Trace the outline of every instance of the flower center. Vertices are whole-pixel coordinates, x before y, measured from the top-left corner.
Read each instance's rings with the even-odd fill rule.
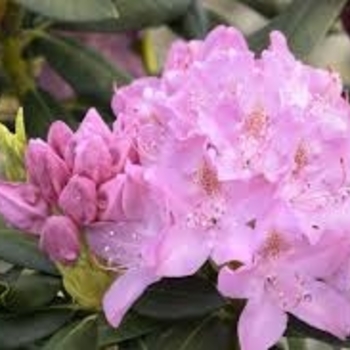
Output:
[[[206,162],[203,162],[199,167],[195,173],[194,176],[194,182],[200,186],[208,196],[212,196],[217,195],[220,191],[220,183],[217,177],[216,171]]]
[[[274,230],[269,233],[267,238],[259,251],[259,255],[264,259],[275,259],[279,257],[283,253],[289,250],[290,246],[287,241],[283,238],[281,234]]]

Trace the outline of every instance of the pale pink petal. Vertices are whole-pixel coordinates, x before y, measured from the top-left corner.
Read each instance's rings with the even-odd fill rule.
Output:
[[[123,276],[118,277],[106,293],[103,300],[103,308],[108,322],[114,327],[118,327],[127,312],[138,298],[142,295],[148,286],[158,281],[159,277],[155,276],[154,271],[145,269],[140,269],[138,270],[129,270]]]
[[[279,308],[266,296],[262,296],[261,298],[249,300],[240,317],[238,325],[238,331],[241,350],[267,350],[279,341],[285,331],[287,324],[287,315]]]
[[[73,263],[78,258],[80,249],[79,236],[79,232],[77,227],[72,220],[64,216],[51,216],[46,221],[41,231],[40,246],[49,256],[53,261],[57,261],[66,264]]]
[[[249,268],[241,267],[234,270],[228,266],[224,266],[220,271],[218,277],[218,289],[220,293],[227,297],[234,299],[235,298],[249,298],[258,296],[262,293],[263,287],[262,281],[255,277],[253,269]]]
[[[315,278],[324,278],[328,277],[338,270],[344,263],[349,255],[350,249],[350,244],[348,235],[341,235],[331,232],[326,232],[315,245],[305,245],[304,247],[300,247],[292,257],[294,267]]]
[[[0,182],[0,213],[7,223],[19,229],[35,234],[39,234],[41,229],[48,214],[48,206],[41,196],[39,190],[34,186],[30,184],[16,184]]]
[[[302,300],[293,308],[287,310],[300,319],[314,327],[328,332],[340,338],[344,339],[349,334],[350,320],[350,302],[341,294],[325,283],[320,281],[312,281],[306,286],[307,290],[304,292]]]
[[[85,236],[90,249],[95,255],[104,260],[109,267],[124,268],[129,268],[136,267],[142,264],[142,253],[143,245],[147,242],[147,238],[142,231],[144,229],[140,223],[134,222],[98,222],[85,227]]]
[[[112,221],[125,220],[125,215],[122,204],[122,193],[126,179],[126,174],[118,174],[117,176],[101,185],[98,190],[98,207],[99,211],[98,218],[102,221]]]
[[[219,232],[211,257],[216,264],[221,265],[231,261],[238,261],[244,263],[251,263],[256,244],[255,243],[255,232],[246,224],[243,226],[235,225],[231,225],[225,228],[224,232]],[[232,216],[227,220],[233,221]]]
[[[204,239],[205,232],[201,232],[196,230],[191,230],[184,227],[179,227],[175,226],[167,231],[163,239],[158,248],[158,262],[157,273],[162,276],[173,277],[186,276],[194,274],[205,262],[209,257],[212,247],[210,240]]]

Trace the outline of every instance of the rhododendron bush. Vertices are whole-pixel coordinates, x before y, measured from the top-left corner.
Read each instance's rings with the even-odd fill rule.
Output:
[[[170,350],[229,350],[306,349],[306,339],[314,338],[337,347],[350,346],[350,105],[339,74],[331,68],[316,68],[306,63],[307,53],[326,35],[347,1],[291,1],[264,27],[247,37],[199,1],[160,1],[156,9],[147,1],[128,5],[122,1],[77,1],[69,5],[28,1],[0,1],[2,31],[0,38],[5,95],[11,93],[20,108],[15,118],[0,126],[1,177],[0,196],[0,340],[0,349],[69,349]],[[171,45],[164,63],[155,68],[156,56],[148,27],[167,23],[179,36]],[[107,58],[92,49],[98,34],[79,42],[80,31],[108,32]],[[44,66],[31,71],[30,66],[44,58]],[[137,52],[124,42],[140,45]],[[113,33],[121,30],[116,41],[112,46]],[[98,51],[105,48],[98,40]],[[139,78],[130,78],[136,71]]]

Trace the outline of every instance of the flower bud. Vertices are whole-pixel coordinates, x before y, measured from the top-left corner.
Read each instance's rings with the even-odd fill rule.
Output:
[[[80,249],[78,228],[71,219],[65,216],[50,216],[46,221],[41,232],[40,246],[49,256],[51,260],[67,264],[72,263],[78,258]]]
[[[59,198],[59,205],[60,207],[66,215],[71,217],[75,222],[85,224],[91,222],[95,219],[97,213],[96,196],[96,187],[93,181],[83,176],[75,175],[69,181],[67,185],[63,190]]]
[[[8,223],[16,228],[33,233],[38,234],[44,222],[48,212],[47,204],[40,196],[38,189],[34,186],[30,184],[13,184],[2,182],[0,185],[0,213]]]
[[[64,161],[55,153],[51,147],[41,140],[32,140],[28,146],[26,156],[26,163],[29,179],[33,184],[39,187],[45,200],[52,204],[56,203],[60,193],[67,182],[69,175],[68,169]]]
[[[72,138],[73,137],[73,133],[72,131],[64,122],[60,121],[55,121],[51,126],[48,133],[48,143],[57,153],[61,158],[64,158],[66,149],[69,142]]]
[[[97,183],[103,182],[107,180],[111,177],[112,173],[112,157],[108,147],[101,137],[97,136],[91,136],[91,137],[84,139],[77,143],[74,153],[75,153],[74,164],[73,169],[73,173],[78,175],[85,176]]]

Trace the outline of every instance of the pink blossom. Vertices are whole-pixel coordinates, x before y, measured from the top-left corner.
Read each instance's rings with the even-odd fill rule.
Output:
[[[222,268],[219,274],[218,287],[222,294],[231,298],[247,298],[248,302],[239,319],[238,330],[242,350],[259,349],[267,349],[277,342],[286,329],[287,319],[287,312],[292,314],[315,327],[327,331],[340,338],[344,338],[349,334],[350,318],[350,305],[347,299],[326,280],[341,267],[349,253],[349,240],[345,233],[328,232],[314,245],[310,244],[296,226],[292,215],[279,206],[278,210],[273,210],[260,226],[255,228],[254,233],[258,238],[251,246],[251,256],[249,260],[240,261],[241,267],[232,269],[228,266]]]
[[[112,325],[118,326],[127,310],[149,285],[159,280],[162,276],[159,272],[159,267],[162,263],[158,258],[158,247],[169,224],[170,219],[167,214],[164,205],[162,194],[151,188],[143,178],[142,170],[136,166],[127,167],[124,182],[120,191],[121,199],[119,203],[118,218],[114,221],[102,221],[89,225],[86,229],[87,241],[91,250],[97,257],[106,269],[114,270],[118,276],[104,297],[104,308],[107,318]]]

